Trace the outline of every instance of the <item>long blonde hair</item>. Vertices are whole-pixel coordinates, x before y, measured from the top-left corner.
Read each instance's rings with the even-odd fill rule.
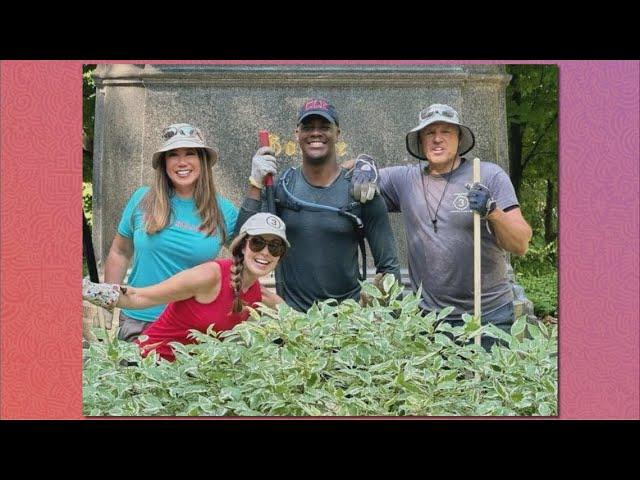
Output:
[[[204,149],[196,148],[197,154],[200,161],[200,175],[196,181],[193,198],[202,222],[198,229],[208,235],[219,233],[221,240],[221,244],[225,244],[227,235],[224,219],[217,201],[217,190],[213,178],[211,167],[211,160]],[[144,230],[150,235],[157,233],[168,225],[171,220],[171,208],[170,197],[175,194],[173,186],[166,172],[166,152],[162,152],[158,166],[155,170],[155,175],[153,183],[141,202],[141,209],[144,214]]]

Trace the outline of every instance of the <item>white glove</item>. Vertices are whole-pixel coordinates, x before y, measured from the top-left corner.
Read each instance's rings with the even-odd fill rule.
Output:
[[[275,153],[271,147],[267,146],[263,147],[260,147],[252,158],[251,175],[249,178],[250,183],[255,187],[259,189],[263,188],[263,179],[267,174],[271,174],[275,175],[277,173]]]
[[[121,292],[126,294],[126,288],[117,284],[101,283],[94,283],[90,281],[88,277],[84,277],[82,284],[82,289],[83,299],[93,304],[111,311],[116,305]]]

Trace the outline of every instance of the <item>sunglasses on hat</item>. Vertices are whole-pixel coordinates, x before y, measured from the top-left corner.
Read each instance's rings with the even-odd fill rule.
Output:
[[[419,116],[419,120],[422,121],[427,119],[437,114],[443,116],[450,118],[455,118],[456,113],[449,109],[433,109],[425,108],[420,112]]]
[[[204,142],[203,137],[201,131],[197,128],[190,125],[186,125],[178,127],[174,126],[167,127],[162,133],[162,138],[166,141],[172,138],[177,135],[187,137],[194,138],[194,137],[198,139],[202,142]]]

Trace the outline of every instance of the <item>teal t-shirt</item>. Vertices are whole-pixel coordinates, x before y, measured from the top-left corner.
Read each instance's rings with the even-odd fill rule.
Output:
[[[221,237],[217,232],[208,237],[198,229],[202,221],[193,199],[183,199],[176,196],[171,197],[172,216],[170,225],[153,235],[149,235],[144,231],[143,214],[139,207],[140,202],[150,187],[145,186],[136,190],[125,207],[118,228],[118,234],[133,240],[134,250],[131,272],[127,284],[136,287],[143,287],[159,283],[179,272],[215,258],[219,253],[221,246]],[[225,222],[227,239],[232,238],[238,213],[237,208],[228,200],[218,195],[217,200]],[[133,319],[150,322],[155,321],[167,305],[159,305],[150,308],[137,310],[122,309],[123,313]]]

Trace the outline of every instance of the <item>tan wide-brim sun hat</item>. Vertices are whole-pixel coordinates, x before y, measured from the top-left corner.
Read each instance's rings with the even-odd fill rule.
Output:
[[[271,213],[261,212],[253,215],[243,224],[238,235],[233,240],[229,248],[230,252],[233,252],[242,240],[248,235],[254,236],[264,234],[271,234],[277,236],[283,240],[288,247],[292,246],[288,242],[286,235],[286,227],[283,221],[277,216]]]
[[[410,131],[406,136],[406,148],[411,155],[422,160],[428,160],[423,152],[419,137],[419,132],[431,124],[438,122],[444,122],[456,125],[460,128],[460,133],[457,153],[461,156],[465,154],[471,150],[475,143],[475,138],[473,133],[470,128],[460,123],[458,114],[452,107],[442,104],[433,104],[419,112],[419,125]]]
[[[166,140],[159,149],[153,154],[152,161],[152,165],[154,169],[158,168],[162,154],[170,150],[181,148],[198,148],[206,151],[212,166],[218,161],[218,151],[214,148],[206,145],[204,137],[201,130],[189,124],[183,123],[177,123],[169,126],[163,130],[162,138]]]

